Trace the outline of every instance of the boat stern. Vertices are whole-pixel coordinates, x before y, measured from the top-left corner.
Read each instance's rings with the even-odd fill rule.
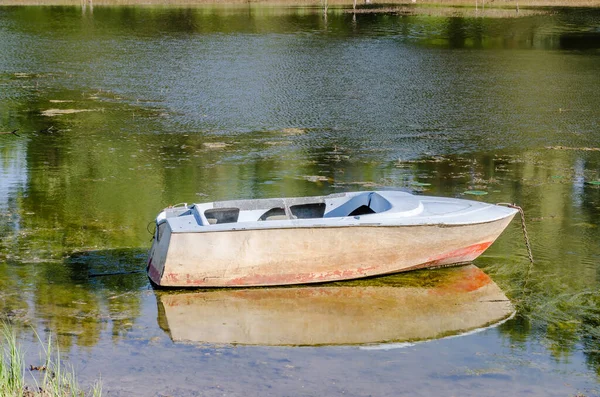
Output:
[[[152,283],[159,286],[161,285],[162,276],[164,272],[165,264],[171,235],[171,231],[168,222],[165,221],[165,217],[161,213],[157,218],[157,225],[152,244],[148,257],[147,266],[147,274]]]

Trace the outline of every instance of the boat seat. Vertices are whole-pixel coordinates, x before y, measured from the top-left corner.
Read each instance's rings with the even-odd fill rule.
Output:
[[[258,220],[260,221],[281,220],[285,220],[289,219],[289,218],[284,208],[278,208],[280,207],[276,208],[272,208],[267,211],[264,213],[262,215]]]
[[[361,205],[361,206],[352,211],[348,216],[354,216],[372,214],[377,212],[372,209],[372,208],[366,205]]]
[[[392,208],[392,206],[389,201],[377,193],[373,192],[366,192],[356,196],[325,214],[324,214],[323,218],[353,216],[384,212]]]
[[[266,218],[265,220],[269,221],[276,220],[285,220],[290,219],[286,216],[288,215],[275,215],[267,217]]]
[[[298,219],[304,219],[323,218],[324,213],[327,205],[323,202],[320,203],[312,203],[293,205],[290,206],[290,211],[293,216]]]
[[[238,221],[240,210],[239,208],[214,208],[212,209],[208,209],[204,211],[204,215],[210,224],[234,223]]]

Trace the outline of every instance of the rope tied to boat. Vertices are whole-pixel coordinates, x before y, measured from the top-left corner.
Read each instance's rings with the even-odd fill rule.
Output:
[[[156,222],[155,220],[151,220],[147,225],[146,230],[147,228],[148,233],[152,236],[154,236],[156,229],[152,230],[150,228],[151,225],[154,225],[156,228]]]
[[[529,260],[529,267],[526,275],[523,290],[525,292],[527,288],[527,284],[533,269],[534,261],[532,253],[531,246],[526,227],[524,210],[519,206],[515,204],[507,203],[498,203],[497,205],[505,206],[511,208],[519,210],[521,221],[521,225],[524,238]]]
[[[525,217],[524,210],[519,206],[515,204],[505,203],[498,203],[497,205],[505,206],[510,208],[517,209],[520,214],[522,230],[530,263],[533,265],[534,261],[532,253],[530,241],[528,235],[525,221]]]

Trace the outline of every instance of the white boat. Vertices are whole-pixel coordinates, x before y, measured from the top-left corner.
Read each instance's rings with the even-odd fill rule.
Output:
[[[396,275],[370,280],[307,286],[263,288],[209,289],[178,291],[156,291],[158,308],[158,323],[176,343],[315,346],[324,345],[358,345],[414,342],[463,334],[497,324],[514,315],[514,307],[499,287],[482,271],[473,264],[454,268],[429,271],[425,274],[407,275]]]
[[[147,269],[149,277],[155,285],[169,287],[227,287],[289,285],[346,280],[423,268],[471,262],[492,244],[513,218],[517,211],[512,208],[468,200],[414,195],[400,191],[371,191],[333,194],[326,196],[222,201],[180,206],[163,210],[156,218],[156,230],[149,256]]]

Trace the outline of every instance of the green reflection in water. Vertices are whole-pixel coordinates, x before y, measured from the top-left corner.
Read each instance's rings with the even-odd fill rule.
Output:
[[[488,202],[515,202],[525,208],[536,263],[524,292],[527,258],[517,221],[476,264],[486,270],[517,304],[520,316],[499,328],[510,343],[525,349],[530,341],[543,336],[556,360],[566,360],[582,343],[591,369],[600,370],[597,348],[599,308],[598,287],[600,188],[585,181],[598,181],[599,151],[546,149],[559,146],[593,149],[598,140],[597,57],[579,30],[598,15],[585,16],[573,33],[566,22],[578,19],[570,13],[510,20],[359,15],[354,26],[346,13],[332,14],[326,27],[319,13],[290,10],[273,15],[251,7],[245,14],[238,10],[103,8],[82,16],[79,8],[4,8],[1,18],[0,63],[0,119],[2,131],[18,128],[22,136],[0,135],[0,316],[15,322],[39,324],[58,334],[62,349],[95,346],[107,330],[115,342],[125,337],[141,314],[142,290],[149,286],[143,270],[149,241],[146,226],[161,208],[174,203],[239,198],[316,195],[339,191],[402,187],[426,194],[460,197],[468,190],[485,191]],[[358,285],[435,283],[435,271],[354,282]],[[243,48],[266,48],[269,62],[255,63],[248,53],[238,52],[235,59],[221,49]],[[373,72],[371,58],[354,52],[381,55],[382,67]],[[229,67],[243,77],[227,86]],[[294,58],[305,46],[312,56]],[[255,38],[272,40],[267,47]],[[30,49],[17,55],[15,48]]]

